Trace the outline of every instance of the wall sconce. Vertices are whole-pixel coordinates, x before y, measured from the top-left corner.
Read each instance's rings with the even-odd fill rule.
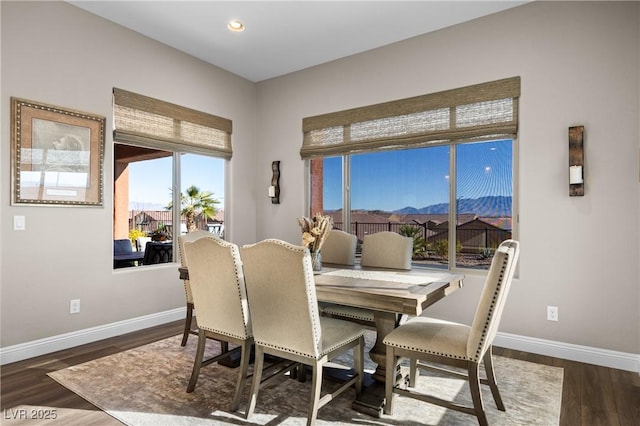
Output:
[[[569,196],[584,196],[584,152],[583,148],[584,136],[584,126],[574,126],[569,128]]]
[[[272,174],[271,185],[268,189],[268,194],[271,199],[272,204],[279,204],[280,186],[279,187],[280,169],[280,161],[272,161]]]

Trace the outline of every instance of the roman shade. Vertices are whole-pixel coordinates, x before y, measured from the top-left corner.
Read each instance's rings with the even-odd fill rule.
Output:
[[[188,152],[209,155],[214,155],[229,160],[232,156],[231,136],[232,130],[232,121],[227,119],[167,102],[120,89],[114,87],[113,91],[114,113],[114,141],[142,147],[177,152]]]
[[[301,155],[303,159],[371,151],[408,148],[462,141],[515,138],[518,127],[518,99],[520,95],[520,76],[404,99],[305,118],[302,123],[304,136]]]

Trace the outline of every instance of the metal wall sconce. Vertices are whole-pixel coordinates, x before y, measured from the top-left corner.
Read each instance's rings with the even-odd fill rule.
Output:
[[[272,161],[272,174],[271,185],[268,189],[268,194],[271,199],[272,204],[279,204],[280,188],[279,184],[280,172],[280,161]]]
[[[584,152],[583,148],[584,136],[584,126],[574,126],[569,128],[569,196],[584,196]]]

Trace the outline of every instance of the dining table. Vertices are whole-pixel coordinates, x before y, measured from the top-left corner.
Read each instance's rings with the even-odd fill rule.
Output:
[[[437,269],[415,267],[409,270],[393,270],[360,266],[346,267],[342,265],[323,265],[320,271],[314,271],[317,301],[366,309],[373,312],[376,335],[376,340],[369,352],[370,359],[377,364],[376,371],[370,376],[373,380],[351,405],[357,411],[377,417],[382,415],[384,403],[384,383],[386,375],[386,349],[383,343],[384,337],[409,317],[421,315],[425,309],[463,286],[464,274]],[[188,279],[188,268],[179,267],[180,279]],[[399,365],[397,379],[400,380]]]
[[[314,276],[318,301],[366,309],[373,312],[376,335],[376,340],[369,352],[369,358],[378,365],[371,376],[374,381],[366,386],[366,391],[362,392],[351,405],[354,410],[377,417],[381,417],[384,405],[384,384],[386,376],[386,348],[383,341],[387,334],[410,317],[421,315],[426,308],[447,296],[463,286],[464,274],[421,267],[415,267],[410,270],[394,270],[356,266],[346,268],[340,265],[323,265],[322,270],[317,272]],[[400,381],[400,365],[395,376]]]

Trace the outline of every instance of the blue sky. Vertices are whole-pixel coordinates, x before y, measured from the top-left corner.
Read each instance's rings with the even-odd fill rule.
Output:
[[[172,174],[172,157],[166,157],[154,160],[131,163],[129,167],[130,195],[130,208],[141,209],[160,209],[167,205],[171,198]],[[218,158],[191,154],[184,154],[181,159],[181,184],[183,193],[188,186],[195,185],[203,191],[208,191],[214,193],[214,198],[219,200],[218,208],[222,208],[224,204],[224,160]]]
[[[351,160],[352,184],[352,208],[357,209],[393,211],[405,207],[419,208],[434,204],[448,203],[449,169],[449,149],[446,145],[424,149],[398,150],[352,155]],[[512,166],[512,142],[508,140],[458,145],[457,152],[458,185],[457,198],[477,198],[490,195],[511,195]],[[155,160],[132,163],[130,167],[130,206],[136,209],[158,209],[166,206],[170,198],[172,167],[172,157],[168,157]],[[211,191],[220,202],[219,207],[224,206],[224,159],[190,154],[186,154],[182,156],[182,190],[193,184],[204,190]],[[324,160],[324,195],[325,210],[341,209],[342,184],[341,179],[341,158],[333,157]]]
[[[438,203],[449,203],[449,149],[446,145],[424,149],[401,150],[351,155],[351,209],[380,210],[392,211],[406,207],[419,208]],[[508,140],[458,145],[457,152],[457,167],[458,171],[457,198],[477,198],[490,195],[512,195],[512,169],[511,165],[512,151],[512,142]],[[324,161],[325,180],[323,193],[325,209],[332,210],[341,208],[341,158],[334,157]]]

